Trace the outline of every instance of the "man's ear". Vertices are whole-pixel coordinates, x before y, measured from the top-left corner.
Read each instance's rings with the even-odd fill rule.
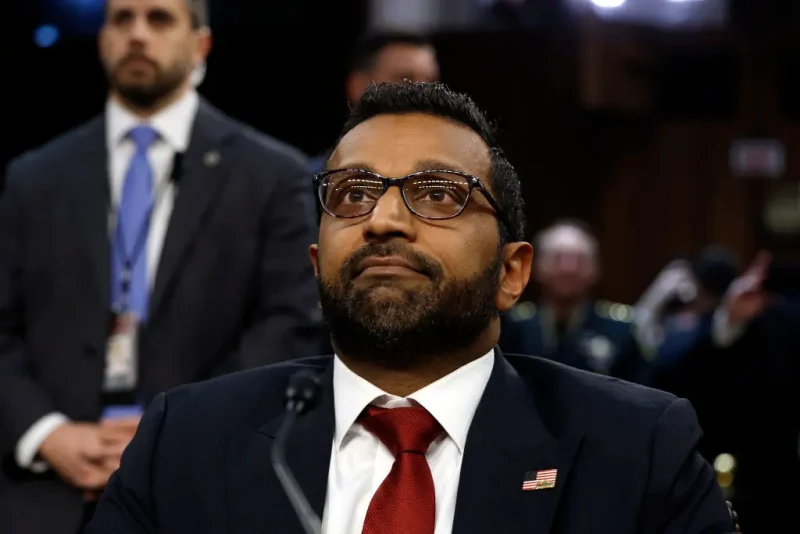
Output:
[[[359,101],[370,82],[369,78],[365,73],[359,72],[353,72],[347,77],[345,90],[347,99],[349,104],[353,105]]]
[[[213,40],[210,28],[205,27],[196,30],[196,38],[195,55],[194,60],[196,65],[200,65],[206,62],[211,51],[213,43]]]
[[[318,276],[318,244],[311,244],[309,247],[309,257],[311,261],[314,271],[315,276]]]
[[[500,284],[496,302],[498,310],[506,311],[512,308],[520,298],[530,279],[533,256],[533,248],[530,243],[524,242],[507,243],[503,248],[502,255],[503,267],[501,271]]]

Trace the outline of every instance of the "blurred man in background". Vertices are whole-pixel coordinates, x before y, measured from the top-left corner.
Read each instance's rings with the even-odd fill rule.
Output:
[[[75,534],[92,511],[91,502],[103,488],[137,427],[142,407],[158,393],[181,384],[319,351],[317,297],[313,271],[304,254],[314,239],[313,209],[306,179],[308,162],[295,150],[232,121],[197,95],[191,77],[203,64],[212,44],[204,0],[109,0],[99,40],[100,54],[111,87],[105,114],[10,163],[0,211],[0,509],[0,531],[4,534]]]
[[[781,532],[796,521],[795,505],[800,499],[800,391],[797,386],[800,375],[800,311],[797,290],[799,277],[782,276],[772,263],[770,254],[761,252],[746,271],[731,282],[731,265],[719,269],[721,256],[717,255],[717,282],[728,281],[727,288],[721,283],[713,288],[707,279],[700,284],[719,299],[715,310],[705,305],[695,324],[686,323],[681,332],[667,330],[651,385],[691,400],[705,433],[699,449],[710,462],[724,454],[732,460],[726,471],[726,489],[739,512],[744,532]],[[712,273],[710,257],[705,254],[706,274]],[[674,319],[681,319],[684,314],[675,314]]]
[[[647,376],[640,377],[635,381],[670,391],[678,385],[673,382],[692,378],[675,374],[674,370],[682,365],[684,358],[692,357],[700,350],[707,349],[715,312],[721,304],[728,288],[738,275],[739,267],[735,256],[723,247],[714,245],[707,247],[694,258],[673,260],[665,267],[634,307],[640,338],[655,355]]]
[[[406,80],[417,82],[431,82],[439,80],[439,67],[434,47],[426,37],[416,33],[396,31],[364,35],[355,46],[351,62],[351,69],[347,77],[345,89],[347,101],[351,105],[357,102],[370,84],[381,83],[397,83]],[[331,149],[310,160],[313,174],[322,171],[331,153]]]
[[[505,351],[546,357],[574,367],[600,373],[631,378],[645,362],[633,329],[633,315],[631,307],[620,304],[592,300],[590,294],[600,275],[597,240],[585,224],[574,220],[559,220],[538,234],[535,240],[535,257],[533,275],[541,290],[542,300],[538,307],[530,302],[523,303],[513,308],[504,321],[500,344]]]
[[[769,253],[761,251],[747,271],[732,284],[714,318],[712,337],[718,350],[709,357],[684,370],[706,380],[704,402],[713,408],[709,416],[719,421],[719,441],[724,441],[735,460],[735,495],[744,528],[757,532],[778,532],[797,522],[796,506],[800,499],[800,359],[800,272],[797,263],[774,261]]]

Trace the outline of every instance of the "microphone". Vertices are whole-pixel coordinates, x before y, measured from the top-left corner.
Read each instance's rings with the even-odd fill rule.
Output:
[[[286,401],[286,414],[274,440],[271,450],[271,462],[282,487],[302,525],[306,534],[321,534],[321,520],[314,511],[292,473],[286,461],[285,454],[286,444],[290,433],[298,417],[312,410],[317,405],[322,387],[319,376],[310,370],[303,370],[292,375],[285,393]]]

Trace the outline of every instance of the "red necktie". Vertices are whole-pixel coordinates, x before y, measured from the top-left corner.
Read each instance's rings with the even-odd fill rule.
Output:
[[[379,438],[395,457],[395,461],[390,472],[374,494],[368,508],[362,534],[433,534],[435,526],[435,493],[432,475],[425,455],[431,443],[442,431],[442,427],[428,411],[421,407],[409,407],[386,409],[369,406],[359,421],[366,429]]]

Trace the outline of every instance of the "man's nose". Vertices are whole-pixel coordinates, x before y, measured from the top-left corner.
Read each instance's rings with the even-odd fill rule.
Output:
[[[401,237],[412,240],[416,237],[415,215],[410,212],[403,199],[400,189],[396,187],[392,187],[382,196],[378,199],[374,209],[369,215],[364,227],[365,236],[368,240],[383,239],[389,237]]]
[[[145,17],[136,17],[130,26],[129,35],[130,39],[141,43],[146,42],[149,38],[152,31],[149,23]]]

